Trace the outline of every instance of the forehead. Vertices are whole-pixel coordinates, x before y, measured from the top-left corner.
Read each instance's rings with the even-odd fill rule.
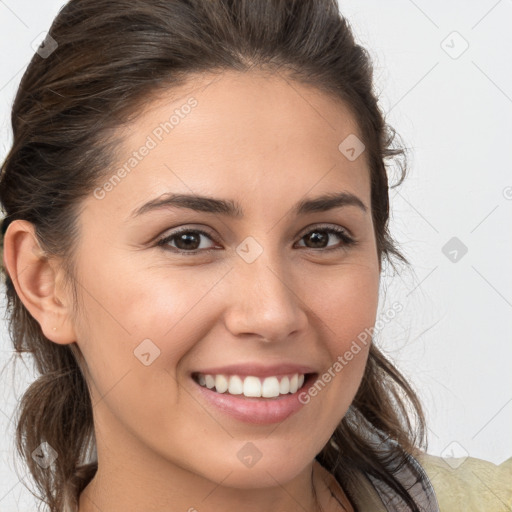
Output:
[[[260,131],[259,135],[273,135],[277,132],[283,137],[289,136],[292,140],[295,132],[306,133],[315,130],[322,132],[330,131],[336,137],[352,134],[362,138],[358,125],[349,107],[344,101],[309,84],[299,83],[281,72],[277,73],[254,71],[242,72],[227,71],[217,74],[192,74],[186,84],[160,93],[146,103],[146,107],[135,123],[128,125],[126,133],[132,140],[141,130],[148,132],[157,120],[169,119],[174,110],[180,117],[179,121],[187,117],[193,118],[187,124],[194,123],[194,129],[201,127],[206,130],[221,129],[226,136],[242,136],[248,132],[255,136],[254,129],[265,126],[266,130]],[[192,97],[198,103],[193,109],[193,115],[183,114],[179,112]],[[286,131],[278,132],[285,127]]]
[[[133,123],[123,128],[121,157],[113,171],[129,161],[132,154],[145,147],[144,156],[138,158],[131,169],[125,165],[124,177],[107,196],[108,202],[117,202],[117,210],[134,207],[159,194],[170,191],[207,194],[225,197],[246,197],[248,202],[264,204],[266,200],[283,198],[283,194],[297,201],[310,190],[314,194],[345,190],[356,193],[369,205],[369,179],[365,153],[353,162],[346,158],[338,146],[349,137],[362,138],[355,119],[347,105],[311,86],[304,86],[280,74],[226,72],[218,75],[203,75],[191,78],[185,85],[162,92],[150,102]]]

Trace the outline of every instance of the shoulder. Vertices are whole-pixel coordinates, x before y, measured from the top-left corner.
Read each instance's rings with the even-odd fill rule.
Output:
[[[448,459],[424,453],[414,455],[427,474],[435,491],[439,506],[440,512],[450,512],[460,510],[467,512],[479,511],[498,512],[512,510],[512,457],[508,459],[499,465],[480,459],[471,457],[456,459]]]

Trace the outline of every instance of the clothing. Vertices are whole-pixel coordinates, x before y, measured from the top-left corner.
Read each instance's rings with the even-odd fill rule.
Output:
[[[512,512],[512,457],[498,466],[487,461],[470,457],[466,459],[446,459],[421,452],[417,457],[410,457],[411,467],[419,471],[421,475],[420,479],[413,476],[413,471],[406,468],[398,476],[402,483],[412,484],[410,490],[421,512]],[[361,473],[356,478],[356,484],[347,486],[345,490],[351,497],[359,512],[405,512],[411,509],[393,501],[393,497],[382,484]],[[334,483],[330,488],[335,496],[340,496],[341,490],[338,484]],[[326,469],[319,465],[327,480],[329,474]]]
[[[421,452],[414,457],[409,456],[410,466],[402,468],[396,475],[402,483],[407,485],[421,512],[512,512],[512,457],[499,465],[480,459],[469,457],[465,459],[446,459]],[[359,512],[410,512],[409,508],[396,503],[395,497],[379,482],[374,480],[363,473],[355,474],[354,483],[344,485],[344,489]],[[319,462],[315,461],[314,470],[323,482],[327,482],[332,495],[336,497],[340,503],[344,503],[343,491],[336,480]],[[77,508],[69,504],[64,507],[65,512],[76,512]]]
[[[477,458],[469,457],[465,459],[446,459],[426,454],[416,457],[426,471],[435,490],[440,512],[512,512],[512,457],[498,465]]]

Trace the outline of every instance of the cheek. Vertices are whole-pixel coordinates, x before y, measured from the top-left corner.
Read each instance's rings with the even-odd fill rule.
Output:
[[[305,401],[322,403],[321,412],[324,416],[323,420],[327,431],[334,428],[346,412],[356,393],[365,369],[371,341],[371,335],[377,313],[379,293],[379,275],[374,266],[348,265],[338,269],[328,278],[324,276],[316,281],[321,285],[322,293],[310,293],[306,302],[314,312],[319,332],[323,332],[323,344],[328,353],[328,360],[322,372],[303,397]]]
[[[350,347],[352,340],[356,340],[359,335],[374,325],[378,306],[379,294],[379,276],[378,269],[373,266],[353,265],[348,265],[343,267],[339,267],[328,275],[319,276],[315,281],[305,281],[303,296],[307,297],[306,301],[316,315],[318,320],[326,333],[329,350],[333,356],[342,353]],[[306,292],[307,285],[316,290],[314,293]],[[315,283],[315,288],[311,287]]]
[[[225,272],[221,269],[204,272],[197,267],[181,268],[168,267],[162,280],[162,267],[146,268],[135,267],[129,259],[118,258],[116,266],[106,265],[104,260],[117,261],[114,255],[103,260],[91,258],[81,264],[82,304],[77,335],[78,344],[86,361],[94,392],[101,396],[122,381],[125,388],[131,380],[130,402],[148,403],[148,397],[139,397],[138,390],[166,388],[170,404],[175,398],[176,377],[180,361],[196,342],[204,338],[211,327],[212,317],[215,312],[208,294]]]
[[[118,258],[116,265],[105,265],[104,261],[89,260],[82,265],[81,280],[85,284],[83,294],[85,303],[83,324],[87,326],[90,336],[108,337],[113,340],[122,340],[121,347],[131,346],[132,350],[144,339],[149,338],[158,346],[161,340],[172,337],[176,343],[182,338],[172,334],[178,329],[183,329],[183,325],[195,325],[191,320],[199,314],[206,315],[201,302],[215,284],[222,276],[222,270],[205,272],[193,267],[162,266],[148,267],[140,263],[141,256],[134,253],[133,257]],[[116,261],[115,254],[105,259]]]

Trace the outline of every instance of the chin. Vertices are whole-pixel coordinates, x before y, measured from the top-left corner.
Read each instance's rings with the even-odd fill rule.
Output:
[[[232,467],[232,472],[221,484],[225,486],[240,489],[257,489],[273,487],[277,485],[284,485],[299,475],[305,468],[306,464],[302,466],[283,465],[278,471],[274,464],[262,464],[260,467],[259,463],[251,468]]]
[[[239,456],[219,457],[216,461],[223,460],[221,465],[213,463],[207,468],[201,468],[202,475],[207,478],[224,486],[241,489],[256,489],[283,485],[292,480],[305,470],[307,466],[313,462],[314,454],[309,457],[302,450],[298,450],[296,444],[293,449],[279,450],[262,447],[262,452],[266,450],[271,454],[266,456],[263,452],[258,456],[255,451],[253,460],[247,459],[244,464],[243,460],[246,453],[251,453],[250,449],[243,451],[237,448]]]

